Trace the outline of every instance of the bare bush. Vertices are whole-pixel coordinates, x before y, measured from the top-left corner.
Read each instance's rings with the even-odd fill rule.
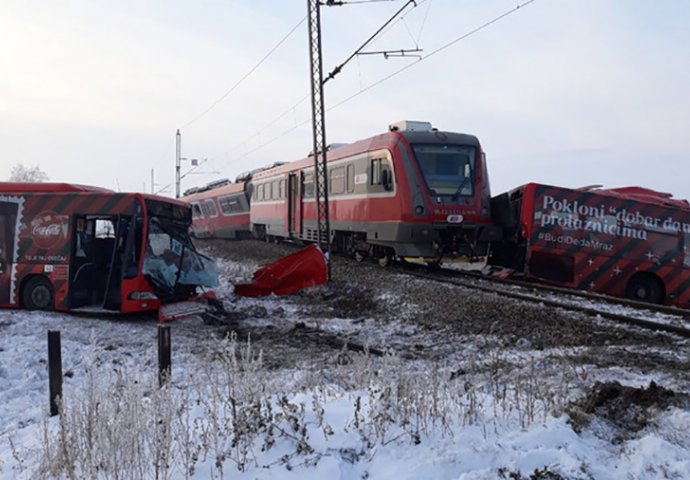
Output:
[[[518,366],[497,354],[480,362],[470,361],[460,369],[441,368],[438,364],[412,365],[392,353],[377,358],[366,353],[338,355],[338,366],[310,376],[301,393],[285,393],[285,372],[277,373],[262,367],[263,352],[255,350],[250,340],[240,344],[234,334],[224,341],[214,359],[189,370],[195,372],[159,389],[156,371],[144,373],[99,364],[96,354],[85,358],[81,386],[66,388],[58,422],[45,422],[42,466],[35,476],[46,478],[190,478],[202,468],[213,478],[224,478],[230,465],[239,470],[281,465],[288,469],[318,463],[324,454],[313,446],[317,436],[325,442],[340,429],[357,432],[355,443],[337,453],[352,462],[373,454],[375,446],[399,442],[418,445],[430,434],[452,435],[458,426],[477,425],[484,429],[501,422],[516,422],[522,427],[543,418],[562,405],[569,390],[551,391],[541,379],[543,375],[553,375],[558,361],[526,362]],[[348,418],[338,426],[327,421],[329,403],[348,398],[352,407]],[[278,444],[280,453],[270,454]]]
[[[19,163],[12,168],[9,180],[11,182],[20,182],[24,183],[29,182],[45,182],[49,180],[48,175],[37,165],[30,167],[25,167],[23,164]]]

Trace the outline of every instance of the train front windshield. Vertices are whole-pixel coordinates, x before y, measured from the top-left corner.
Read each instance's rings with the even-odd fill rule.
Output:
[[[474,195],[474,185],[476,162],[476,150],[475,146],[439,144],[412,144],[412,148],[429,191],[432,196],[448,196],[457,197]]]
[[[188,224],[172,218],[149,216],[148,232],[142,272],[149,280],[157,294],[164,299],[172,299],[181,298],[193,294],[196,287],[213,287],[218,285],[218,268],[212,260],[196,251],[188,234]]]

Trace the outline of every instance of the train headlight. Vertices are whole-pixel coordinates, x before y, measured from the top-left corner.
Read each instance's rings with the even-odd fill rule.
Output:
[[[415,207],[415,213],[418,215],[422,215],[424,212],[424,207],[421,205],[419,205]]]
[[[451,214],[453,215],[448,215],[446,219],[448,223],[462,223],[464,219],[463,215],[457,214]]]

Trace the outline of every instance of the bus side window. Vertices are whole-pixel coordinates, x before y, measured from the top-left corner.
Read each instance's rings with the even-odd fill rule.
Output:
[[[84,217],[77,217],[76,222],[76,234],[75,238],[76,242],[75,251],[75,257],[86,258],[87,256],[85,245],[86,241],[86,221]]]
[[[128,216],[124,216],[119,219],[117,231],[118,253],[122,263],[122,276],[125,278],[133,278],[137,276],[138,270],[138,263],[139,253],[136,247],[136,240],[137,232],[136,223],[132,221],[132,217]]]
[[[95,224],[94,220],[88,220],[84,217],[78,217],[76,225],[77,234],[76,237],[76,248],[75,252],[77,257],[87,259],[91,261],[93,257]]]

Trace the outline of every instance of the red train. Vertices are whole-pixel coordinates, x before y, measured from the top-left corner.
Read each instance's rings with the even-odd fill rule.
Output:
[[[252,174],[245,174],[232,183],[228,180],[222,180],[211,183],[203,187],[198,187],[185,191],[182,200],[189,202],[192,207],[192,235],[198,238],[211,238],[209,237],[239,239],[248,237],[250,233],[249,216],[249,205],[251,189],[248,183]]]
[[[390,126],[388,132],[349,144],[330,149],[328,153],[329,210],[331,243],[336,251],[347,252],[359,258],[369,256],[384,264],[394,257],[411,257],[437,260],[444,256],[467,255],[484,255],[488,241],[500,238],[500,228],[492,225],[490,207],[490,189],[485,157],[478,139],[472,135],[439,131],[426,122],[403,121]],[[230,237],[249,232],[258,238],[290,239],[313,242],[318,238],[315,192],[314,157],[310,155],[304,159],[254,172],[231,184],[186,195],[183,199],[192,203],[195,214],[193,228],[197,236]],[[237,212],[222,206],[236,200]]]
[[[690,204],[666,194],[638,187],[611,189],[590,188],[570,189],[530,183],[491,199],[485,157],[476,136],[438,131],[425,122],[401,122],[392,125],[386,133],[331,149],[328,156],[330,235],[334,250],[349,253],[360,259],[368,256],[385,265],[392,257],[411,257],[434,261],[455,255],[487,256],[487,264],[509,269],[536,281],[615,296],[690,308]],[[194,206],[194,230],[197,236],[237,237],[244,235],[265,239],[287,239],[316,242],[318,238],[315,194],[314,155],[294,162],[277,165],[242,176],[234,183],[184,197]],[[236,198],[236,212],[227,207]]]

